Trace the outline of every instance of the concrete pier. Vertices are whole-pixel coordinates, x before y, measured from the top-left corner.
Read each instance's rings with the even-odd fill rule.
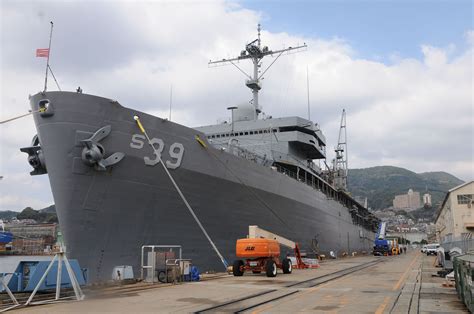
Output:
[[[320,269],[302,270],[294,270],[292,274],[279,274],[274,278],[268,278],[262,274],[246,273],[242,278],[225,275],[209,280],[194,283],[174,284],[137,284],[110,291],[100,297],[90,293],[85,301],[26,307],[14,311],[21,313],[88,313],[111,312],[117,313],[174,312],[186,313],[195,312],[236,312],[241,311],[250,313],[301,312],[352,313],[468,313],[466,308],[458,299],[454,287],[443,287],[444,279],[432,276],[440,269],[433,266],[434,257],[427,257],[416,250],[397,256],[375,257],[371,256],[351,257],[329,261],[322,261]]]

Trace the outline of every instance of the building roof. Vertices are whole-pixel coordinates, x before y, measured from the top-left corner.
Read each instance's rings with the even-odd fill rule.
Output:
[[[450,194],[456,190],[457,190],[463,187],[474,183],[474,179],[473,181],[469,181],[455,187],[449,190],[444,199],[441,206],[438,211],[435,221],[435,223],[438,219],[441,213],[444,206],[448,199]]]
[[[449,190],[448,193],[448,194],[456,190],[472,183],[474,183],[474,179],[473,181],[466,182]]]

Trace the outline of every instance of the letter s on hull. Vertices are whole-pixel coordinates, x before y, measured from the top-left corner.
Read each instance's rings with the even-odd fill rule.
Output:
[[[142,149],[144,145],[146,138],[144,135],[138,134],[133,134],[132,138],[132,142],[130,143],[130,147],[133,148],[138,149]]]

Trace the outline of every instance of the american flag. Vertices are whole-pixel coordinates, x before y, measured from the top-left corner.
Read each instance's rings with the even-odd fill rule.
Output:
[[[45,58],[49,57],[49,48],[41,48],[36,50],[36,57],[47,57]]]

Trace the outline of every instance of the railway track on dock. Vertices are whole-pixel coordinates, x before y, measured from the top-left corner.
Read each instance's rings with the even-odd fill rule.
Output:
[[[236,299],[232,300],[207,308],[194,312],[197,313],[225,312],[241,313],[285,298],[299,293],[305,291],[309,288],[317,287],[323,284],[379,264],[383,260],[376,260],[351,267],[305,280],[271,289],[252,294]]]

